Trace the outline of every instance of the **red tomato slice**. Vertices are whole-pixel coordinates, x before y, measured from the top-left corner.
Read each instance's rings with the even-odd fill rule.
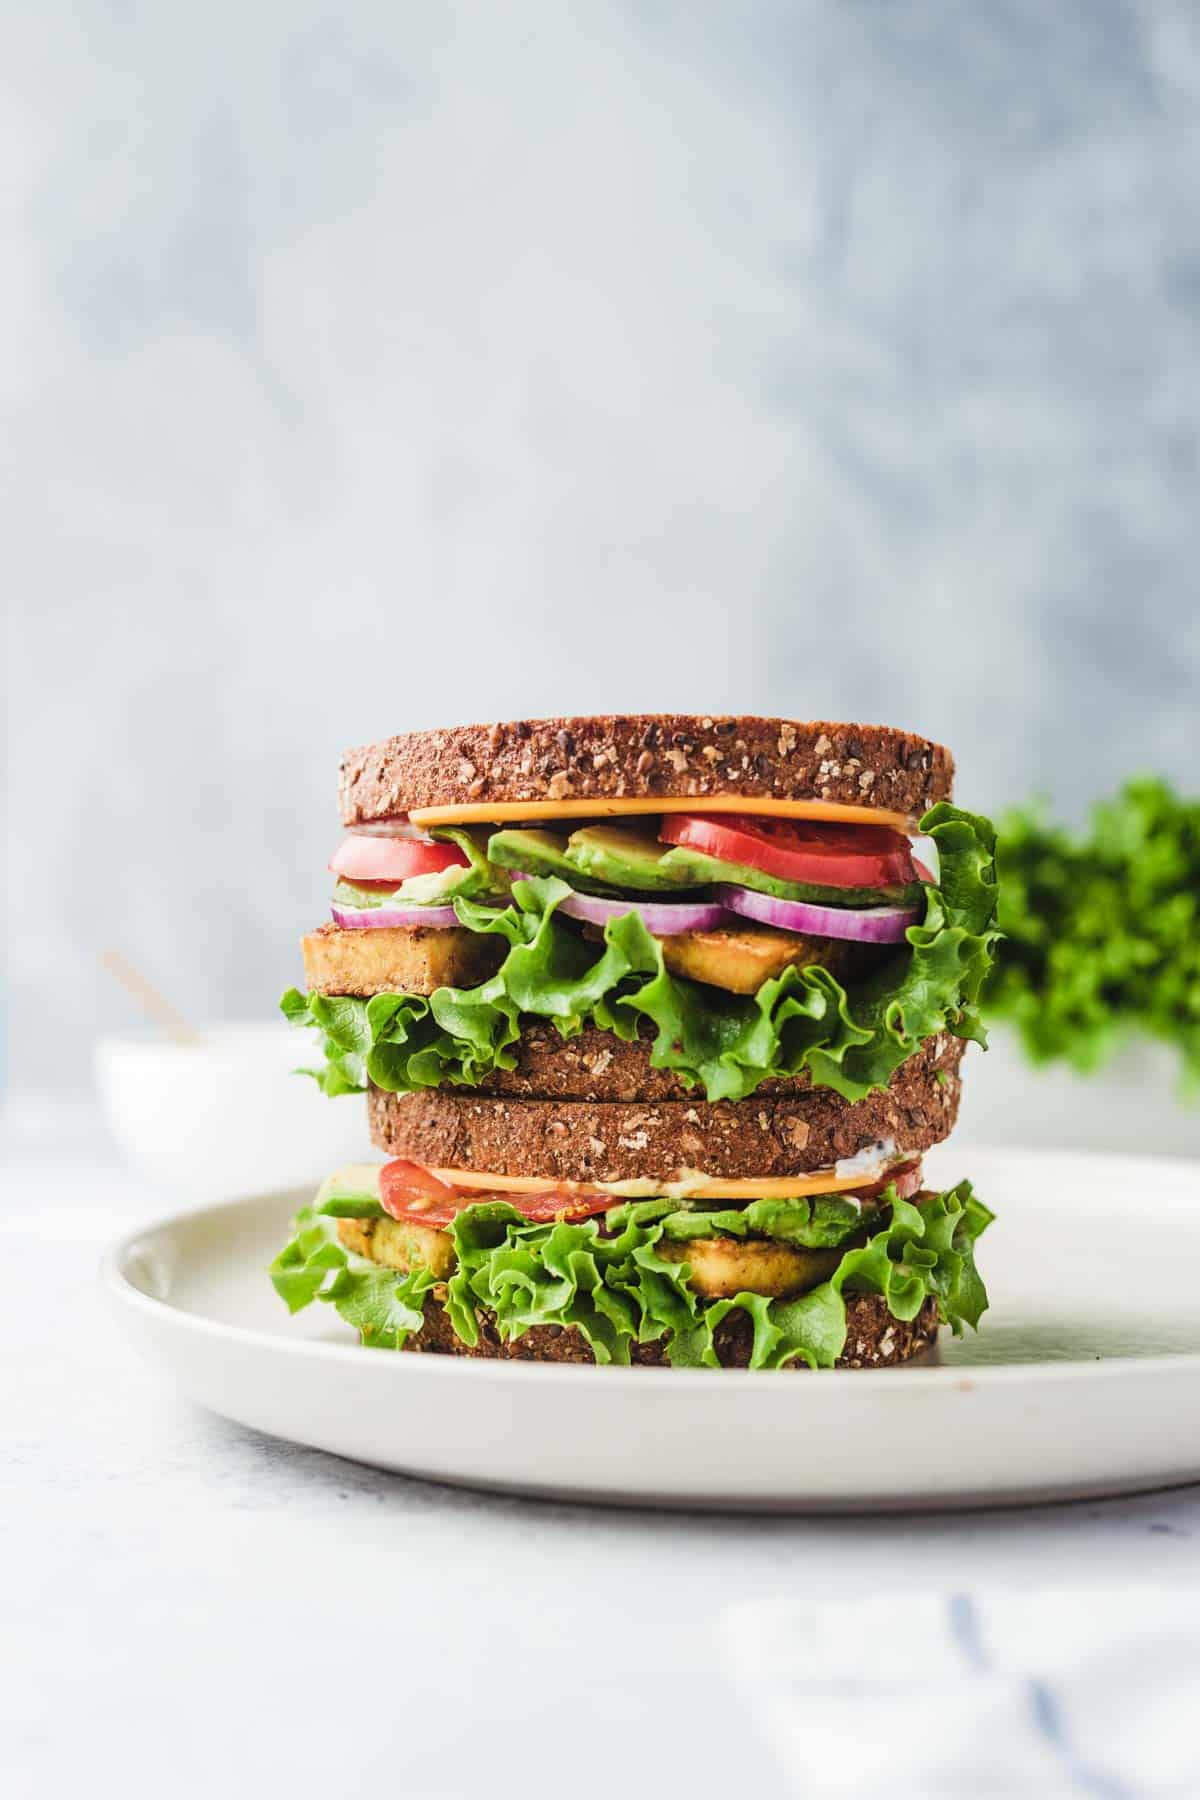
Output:
[[[488,1197],[508,1201],[530,1222],[548,1223],[556,1220],[577,1221],[612,1210],[624,1203],[620,1196],[605,1194],[581,1195],[567,1190],[550,1188],[542,1192],[514,1194],[498,1194]]]
[[[327,866],[332,873],[353,882],[398,884],[411,876],[437,873],[452,867],[468,866],[468,858],[455,844],[360,835],[352,835],[345,840]]]
[[[448,1218],[458,1209],[458,1191],[442,1181],[423,1165],[406,1159],[395,1159],[384,1165],[380,1172],[380,1202],[385,1212],[398,1220],[410,1216],[418,1220],[426,1219],[431,1210],[449,1208]]]
[[[490,1192],[480,1189],[455,1189],[421,1164],[397,1158],[380,1170],[380,1199],[383,1210],[396,1220],[440,1229],[469,1207],[498,1200],[507,1203],[531,1223],[547,1223],[559,1220],[575,1222],[610,1211],[623,1204],[622,1197],[601,1192],[585,1193],[552,1186],[537,1192]],[[852,1192],[840,1193],[837,1198],[871,1200],[893,1183],[899,1198],[909,1199],[920,1190],[922,1173],[919,1159],[889,1171],[885,1176]]]
[[[829,824],[731,814],[722,816],[678,813],[664,816],[659,833],[660,842],[692,848],[726,862],[742,865],[784,880],[834,887],[880,887],[909,883],[916,879],[910,844],[902,834],[882,826]]]
[[[550,1222],[556,1219],[580,1220],[623,1204],[620,1197],[602,1193],[588,1195],[551,1187],[535,1193],[492,1193],[478,1189],[454,1189],[418,1163],[397,1159],[385,1165],[380,1172],[380,1202],[385,1212],[397,1220],[434,1227],[444,1226],[469,1206],[497,1200],[508,1202],[530,1222]]]

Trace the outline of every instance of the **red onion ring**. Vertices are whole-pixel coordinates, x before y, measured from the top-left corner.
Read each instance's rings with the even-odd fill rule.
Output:
[[[734,885],[722,884],[713,890],[724,907],[741,916],[788,931],[864,943],[887,944],[903,942],[907,929],[918,919],[918,909],[893,906],[856,909],[834,907],[781,899]]]
[[[454,927],[459,921],[453,906],[416,905],[396,906],[381,905],[375,908],[352,908],[335,903],[331,905],[331,918],[339,927],[347,929],[370,928],[411,928],[415,926],[434,928]]]
[[[631,897],[600,897],[573,892],[558,904],[558,911],[583,922],[601,926],[611,919],[622,917],[631,912],[638,912],[647,930],[655,936],[665,936],[694,930],[699,931],[718,928],[726,923],[725,910],[715,900],[659,902]]]

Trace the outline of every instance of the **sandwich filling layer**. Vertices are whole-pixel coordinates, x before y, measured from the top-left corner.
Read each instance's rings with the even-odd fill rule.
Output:
[[[368,1081],[393,1094],[437,1086],[474,1086],[517,1064],[523,1019],[550,1022],[566,1040],[586,1029],[650,1043],[650,1063],[714,1099],[746,1099],[763,1081],[804,1076],[854,1101],[887,1084],[895,1070],[936,1033],[983,1039],[975,1006],[995,943],[994,835],[987,821],[941,802],[920,823],[939,865],[936,875],[912,857],[907,841],[888,833],[780,838],[764,821],[661,816],[656,834],[606,826],[559,834],[537,829],[442,833],[439,838],[365,840],[334,860],[336,923],[305,940],[309,992],[284,996],[286,1016],[321,1033],[325,1065],[313,1072],[328,1093],[360,1091]]]
[[[719,1366],[718,1337],[732,1313],[741,1314],[750,1367],[831,1367],[843,1357],[847,1338],[847,1304],[857,1296],[876,1296],[894,1320],[907,1325],[936,1305],[937,1317],[959,1334],[985,1311],[988,1297],[974,1264],[974,1242],[992,1218],[966,1182],[939,1194],[921,1188],[919,1162],[895,1169],[888,1181],[865,1184],[853,1192],[762,1197],[737,1204],[674,1194],[627,1200],[548,1187],[538,1194],[487,1194],[457,1188],[411,1162],[349,1168],[325,1183],[270,1270],[275,1288],[293,1313],[317,1300],[332,1304],[368,1345],[401,1350],[424,1326],[427,1305],[443,1310],[457,1344],[475,1350],[484,1334],[509,1344],[548,1326],[577,1332],[596,1363],[629,1363],[640,1346],[661,1345],[666,1360],[677,1366]]]

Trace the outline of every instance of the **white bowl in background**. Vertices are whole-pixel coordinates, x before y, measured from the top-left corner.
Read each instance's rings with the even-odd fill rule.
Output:
[[[95,1045],[95,1069],[99,1094],[115,1139],[137,1168],[156,1183],[188,1197],[231,1197],[275,1188],[315,1184],[343,1163],[372,1159],[363,1098],[355,1096],[326,1097],[311,1079],[294,1071],[319,1061],[320,1052],[311,1036],[282,1021],[225,1022],[202,1028],[197,1045],[180,1045],[151,1032],[103,1037]]]
[[[1200,1157],[1200,1097],[1181,1098],[1180,1059],[1175,1052],[1149,1038],[1129,1041],[1103,1069],[1084,1075],[1063,1063],[1031,1064],[1014,1029],[991,1024],[987,1053],[971,1045],[964,1063],[962,1104],[952,1143],[1027,1146]]]

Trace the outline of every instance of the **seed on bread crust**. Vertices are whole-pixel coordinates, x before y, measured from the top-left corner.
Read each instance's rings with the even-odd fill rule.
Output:
[[[724,795],[862,805],[915,816],[951,793],[954,765],[947,748],[904,731],[884,726],[743,716],[679,715],[604,715],[470,725],[408,733],[345,752],[338,789],[343,822],[349,827],[424,807],[470,803]]]

